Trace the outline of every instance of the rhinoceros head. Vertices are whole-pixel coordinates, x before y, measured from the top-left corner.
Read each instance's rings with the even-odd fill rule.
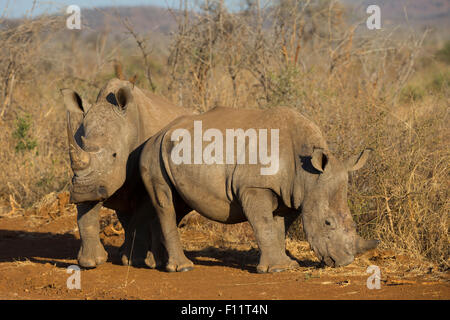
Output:
[[[95,104],[91,106],[83,102],[80,96],[75,91],[68,89],[61,90],[68,113],[67,128],[71,164],[74,175],[72,180],[73,186],[71,196],[72,202],[101,201],[109,197],[122,186],[126,178],[126,167],[129,156],[136,144],[139,121],[137,107],[134,101],[130,84],[121,86],[114,90],[116,92],[103,92],[105,87],[100,93]],[[82,119],[76,131],[72,129],[71,118],[77,117]]]
[[[316,255],[329,266],[335,267],[347,265],[353,261],[355,256],[377,246],[378,240],[365,240],[357,234],[356,227],[347,204],[347,194],[348,172],[361,168],[367,160],[371,149],[366,149],[359,155],[342,162],[337,159],[322,149],[314,149],[309,164],[311,170],[305,188],[305,193],[302,208],[302,220],[307,239]]]

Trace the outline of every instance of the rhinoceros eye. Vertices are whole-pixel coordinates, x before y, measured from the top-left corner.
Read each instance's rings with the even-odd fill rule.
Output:
[[[113,153],[112,155],[114,159],[115,158],[117,157],[117,153]]]

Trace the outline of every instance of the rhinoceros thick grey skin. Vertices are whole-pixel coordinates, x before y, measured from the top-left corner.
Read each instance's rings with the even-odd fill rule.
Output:
[[[139,171],[139,159],[143,144],[147,139],[176,117],[190,112],[186,109],[176,106],[156,95],[140,89],[129,82],[115,78],[110,80],[100,91],[94,104],[90,106],[75,91],[68,89],[61,90],[68,113],[67,129],[69,146],[69,151],[73,173],[71,196],[72,202],[77,203],[78,214],[77,218],[81,241],[81,246],[78,256],[78,263],[84,267],[94,267],[105,262],[108,255],[99,239],[99,211],[102,205],[115,210],[125,230],[125,241],[120,251],[123,264],[145,264],[155,268],[158,259],[152,253],[163,254],[164,250],[160,248],[157,237],[151,242],[152,233],[149,232],[150,225],[154,227],[157,223],[150,224],[148,211],[151,207]],[[150,244],[154,252],[148,251]],[[135,247],[131,253],[131,243]],[[131,254],[133,261],[129,261]]]
[[[193,268],[192,262],[186,258],[181,246],[174,217],[193,209],[209,219],[224,223],[236,223],[248,220],[254,231],[261,254],[257,272],[278,272],[294,267],[298,264],[288,257],[285,250],[285,231],[293,217],[301,213],[306,237],[316,255],[329,266],[342,266],[351,263],[356,255],[377,245],[377,240],[367,241],[358,236],[347,203],[348,172],[360,168],[368,158],[369,150],[365,150],[357,156],[342,162],[332,155],[322,134],[316,125],[292,109],[281,107],[264,110],[239,110],[220,107],[200,115],[180,117],[151,138],[145,145],[141,155],[140,168],[143,180],[160,221],[164,240],[169,256],[166,267],[167,271],[185,271]],[[187,129],[194,136],[194,120],[201,121],[203,132],[210,128],[219,129],[225,138],[226,129],[268,129],[279,129],[279,170],[273,175],[261,175],[260,169],[268,165],[250,164],[186,164],[172,161],[171,153],[177,142],[172,140],[172,133],[177,129]],[[266,149],[271,150],[270,138]],[[246,139],[247,157],[249,144]]]

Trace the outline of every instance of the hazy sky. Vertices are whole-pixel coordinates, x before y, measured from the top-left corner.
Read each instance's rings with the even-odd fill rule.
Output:
[[[47,13],[63,12],[68,5],[77,5],[81,8],[88,8],[110,6],[123,6],[146,5],[155,5],[165,7],[178,7],[179,3],[179,0],[35,0],[36,4],[32,16]],[[33,0],[0,0],[0,16],[14,18],[29,14],[33,6]]]

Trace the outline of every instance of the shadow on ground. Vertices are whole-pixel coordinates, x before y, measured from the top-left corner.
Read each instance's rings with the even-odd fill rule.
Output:
[[[76,260],[80,244],[80,240],[70,233],[62,234],[58,234],[46,232],[32,232],[22,231],[0,230],[0,262],[6,262],[29,261],[44,264],[49,263],[60,268],[66,268],[73,263],[62,262],[57,260]],[[197,265],[212,266],[224,266],[247,271],[251,273],[255,273],[257,264],[259,259],[259,251],[254,248],[247,250],[242,250],[230,248],[220,248],[211,246],[204,249],[198,250],[187,250],[185,255]],[[119,255],[119,247],[105,244],[105,248],[108,253],[108,262],[118,265],[122,265]],[[296,260],[301,267],[320,267],[319,263],[309,260],[298,260],[288,253],[292,259]]]
[[[195,265],[214,266],[225,266],[244,270],[252,273],[256,273],[256,266],[259,260],[259,251],[254,248],[247,250],[242,250],[227,248],[210,247],[200,250],[194,250],[186,251],[186,256],[193,261]],[[322,267],[321,263],[310,260],[300,260],[294,257],[288,252],[288,256],[292,259],[298,262],[299,266],[304,268],[307,267]]]
[[[58,234],[46,232],[32,232],[22,231],[0,230],[0,262],[32,261],[31,262],[44,264],[49,263],[60,268],[66,268],[74,263],[66,263],[57,260],[72,260],[76,259],[80,245],[80,240],[76,238],[73,234]],[[110,256],[114,256],[114,253],[118,251],[118,248],[113,246],[104,246]]]

